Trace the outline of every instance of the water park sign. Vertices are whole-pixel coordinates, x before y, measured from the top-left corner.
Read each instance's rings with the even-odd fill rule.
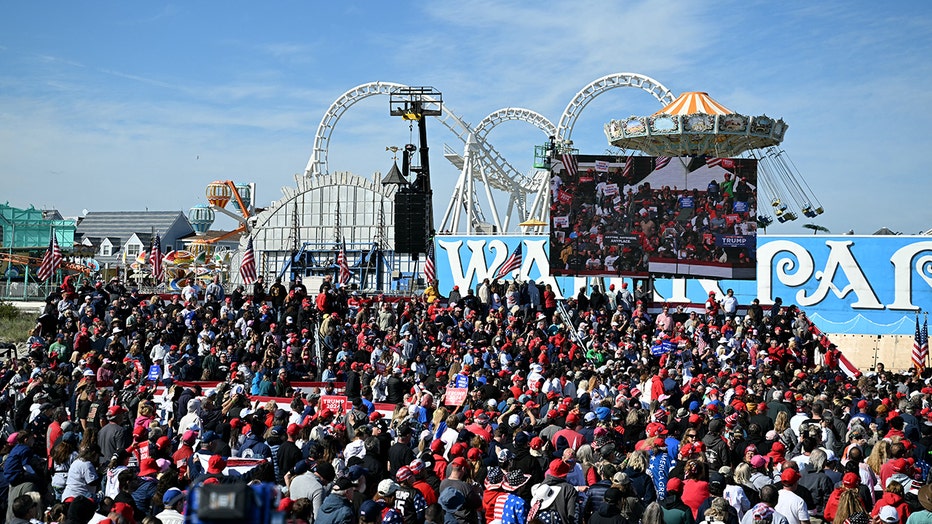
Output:
[[[757,281],[694,279],[657,279],[654,283],[655,301],[703,303],[711,290],[721,295],[725,289],[733,288],[740,304],[747,304],[757,296],[765,306],[780,296],[785,303],[799,304],[825,332],[874,335],[889,334],[910,335],[914,329],[916,311],[932,309],[932,241],[927,237],[885,236],[757,236]],[[492,277],[518,245],[522,246],[523,260],[517,275],[520,280],[532,278],[537,282],[551,285],[558,296],[573,296],[579,288],[593,283],[620,284],[621,278],[593,278],[570,276],[551,277],[548,241],[547,236],[437,236],[435,245],[436,265],[442,293],[447,294],[455,284],[464,290]]]
[[[932,242],[926,237],[888,236],[807,236],[803,237],[762,237],[758,250],[758,293],[760,297],[782,297],[786,302],[798,304],[807,311],[813,312],[823,331],[868,334],[910,334],[915,325],[915,313],[932,307]]]

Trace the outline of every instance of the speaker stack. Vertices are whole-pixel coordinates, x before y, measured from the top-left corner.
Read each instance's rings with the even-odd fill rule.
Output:
[[[395,252],[408,254],[425,253],[428,236],[428,210],[429,194],[417,192],[405,192],[399,191],[395,197],[394,215],[395,233]]]

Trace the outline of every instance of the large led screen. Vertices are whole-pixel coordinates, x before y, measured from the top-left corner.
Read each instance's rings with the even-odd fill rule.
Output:
[[[628,275],[688,276],[729,279],[754,279],[756,266],[757,162],[753,159],[732,159],[701,157],[669,157],[566,155],[553,160],[551,165],[550,250],[550,268],[553,275],[621,276]]]

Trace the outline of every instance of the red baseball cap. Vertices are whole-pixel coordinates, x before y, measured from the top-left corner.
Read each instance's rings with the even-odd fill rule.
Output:
[[[207,472],[211,474],[217,474],[222,473],[223,469],[225,469],[227,465],[227,460],[223,456],[219,455],[214,455],[209,458]]]
[[[843,475],[842,483],[845,488],[852,489],[857,488],[860,484],[860,477],[856,473],[852,472],[848,472]]]
[[[801,477],[799,472],[795,469],[791,468],[786,468],[781,474],[781,482],[788,484],[792,484],[798,482]]]
[[[548,467],[547,474],[554,477],[559,478],[565,478],[568,474],[570,470],[569,464],[562,460],[558,458],[553,460]]]

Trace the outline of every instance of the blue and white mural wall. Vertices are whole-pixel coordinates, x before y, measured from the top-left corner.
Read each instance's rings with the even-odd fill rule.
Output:
[[[932,241],[927,237],[903,236],[758,236],[758,253],[757,280],[655,279],[655,300],[669,302],[704,303],[710,291],[722,292],[732,287],[741,304],[748,304],[756,296],[766,305],[776,297],[801,306],[824,332],[868,335],[913,335],[917,312],[932,309]],[[520,269],[509,274],[507,278],[532,279],[552,286],[559,296],[575,295],[581,287],[596,283],[609,287],[631,279],[561,276],[551,277],[549,262],[549,236],[438,236],[435,240],[436,267],[441,293],[446,294],[456,285],[463,289],[474,287],[485,278],[491,279],[520,244],[522,257]]]

